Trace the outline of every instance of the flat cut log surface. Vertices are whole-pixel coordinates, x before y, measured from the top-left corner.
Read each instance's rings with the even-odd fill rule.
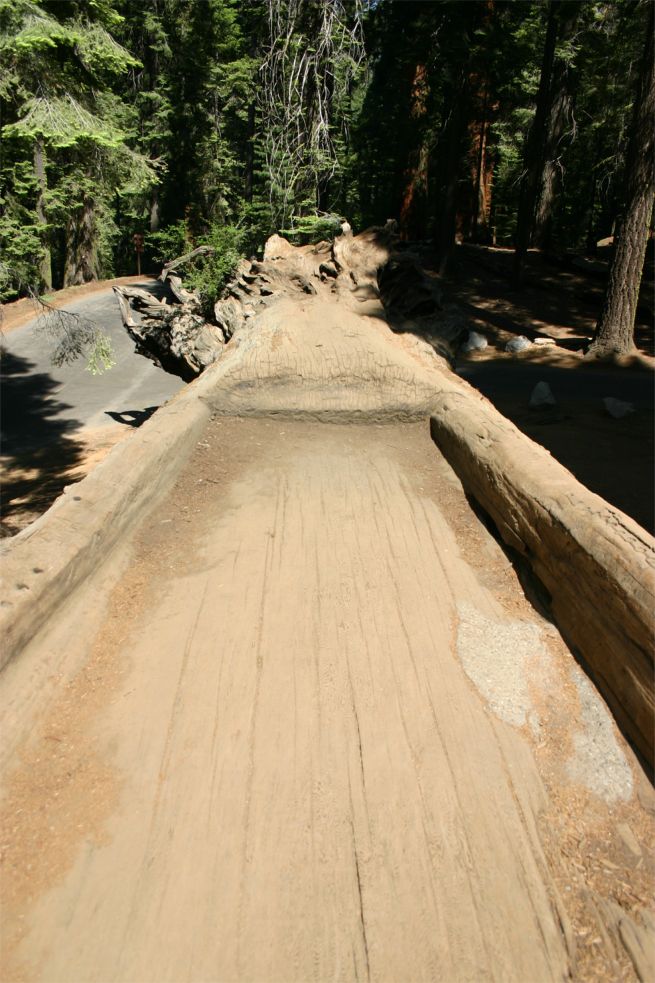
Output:
[[[523,599],[507,559],[474,516],[424,424],[353,426],[223,418],[208,426],[174,491],[141,528],[130,554],[81,595],[41,644],[37,641],[5,673],[5,753],[12,763],[4,798],[4,850],[13,881],[2,918],[9,975],[52,983],[56,981],[347,980],[549,981],[636,978],[614,922],[619,916],[635,937],[645,932],[638,907],[601,916],[605,941],[591,946],[599,931],[595,918],[605,889],[584,866],[595,842],[642,906],[647,884],[647,818],[637,802],[639,777],[602,704],[591,702],[561,641]],[[586,748],[588,706],[595,707],[604,737],[589,757]],[[643,858],[630,866],[616,826],[627,823]],[[572,837],[582,831],[587,844],[576,852]]]

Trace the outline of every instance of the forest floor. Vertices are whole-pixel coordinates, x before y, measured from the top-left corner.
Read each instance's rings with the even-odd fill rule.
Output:
[[[525,284],[519,290],[509,284],[513,254],[510,250],[463,245],[456,250],[451,271],[444,282],[445,293],[464,308],[469,328],[486,336],[489,344],[485,350],[457,356],[457,373],[481,390],[505,416],[535,441],[545,447],[585,485],[635,519],[650,532],[655,531],[654,337],[652,313],[647,302],[652,296],[652,281],[644,283],[635,336],[637,353],[614,364],[584,359],[583,348],[593,332],[603,298],[602,262],[588,263],[588,270],[546,262],[536,251],[529,254]],[[533,410],[528,405],[534,386],[542,380],[549,384],[558,404],[553,410]],[[536,335],[552,337],[557,344],[543,347],[534,346],[516,355],[504,351],[507,340],[522,334],[532,340]],[[613,419],[606,410],[602,399],[608,395],[633,404],[636,411],[621,419]],[[423,257],[429,270],[430,255]]]

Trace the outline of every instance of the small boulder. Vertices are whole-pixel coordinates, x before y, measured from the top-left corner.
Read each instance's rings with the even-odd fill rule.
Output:
[[[556,340],[547,336],[542,337],[536,337],[533,342],[533,344],[539,346],[543,346],[556,345]]]
[[[505,352],[518,353],[525,350],[531,346],[531,342],[527,337],[520,335],[509,340],[505,346]]]
[[[531,395],[529,403],[530,408],[535,409],[540,409],[546,407],[555,407],[557,402],[548,383],[544,381],[540,381],[535,387]]]
[[[462,352],[470,352],[478,350],[485,350],[488,346],[488,342],[486,337],[474,331],[470,331],[466,340],[462,346]]]
[[[603,403],[608,414],[615,419],[621,419],[636,411],[633,403],[623,401],[613,397],[603,397]]]

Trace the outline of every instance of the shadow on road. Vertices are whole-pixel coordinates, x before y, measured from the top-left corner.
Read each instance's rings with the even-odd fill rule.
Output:
[[[147,421],[159,408],[159,406],[151,406],[141,410],[105,411],[105,414],[118,423],[137,428]]]
[[[58,418],[58,414],[70,407],[56,399],[55,392],[60,384],[46,373],[34,373],[34,363],[0,347],[0,403],[2,415],[2,440],[0,448],[2,467],[2,511],[0,527],[4,536],[12,535],[51,505],[67,485],[79,480],[83,475],[74,473],[83,461],[83,446],[73,435],[81,426],[80,421]]]

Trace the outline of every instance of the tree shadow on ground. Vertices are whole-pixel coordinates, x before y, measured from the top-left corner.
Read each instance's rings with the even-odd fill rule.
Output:
[[[487,396],[497,409],[531,439],[544,447],[585,486],[628,515],[650,532],[655,532],[655,469],[654,465],[655,425],[653,377],[650,371],[599,369],[585,371],[586,366],[560,368],[552,365],[511,362],[502,358],[460,362],[457,374]],[[534,410],[528,406],[535,384],[546,381],[557,399],[557,406],[553,409]],[[636,411],[621,419],[609,417],[603,401],[607,395],[633,404]]]
[[[65,486],[79,480],[83,475],[74,473],[83,462],[83,444],[72,435],[82,427],[78,420],[61,418],[57,415],[71,407],[55,398],[60,384],[46,373],[33,373],[34,363],[0,347],[0,403],[2,415],[2,440],[0,451],[2,466],[2,511],[0,527],[4,536],[13,535],[30,520],[46,510],[62,492]]]
[[[449,360],[459,375],[482,392],[498,410],[534,441],[543,446],[584,485],[652,532],[655,526],[653,507],[655,493],[653,372],[639,355],[616,366],[580,357],[602,303],[602,284],[595,293],[586,290],[585,274],[548,273],[549,291],[530,286],[513,289],[503,271],[487,270],[485,252],[457,249],[452,273],[447,278],[436,278],[437,290],[443,286],[445,303],[428,315],[394,322],[393,306],[388,320],[392,331],[413,334],[428,342],[436,352],[450,358],[443,337],[452,338],[454,348],[471,328],[484,333],[490,345],[483,353],[461,354]],[[537,335],[550,334],[557,344],[514,356],[504,353],[506,340],[521,333],[534,340]],[[558,403],[554,410],[534,411],[529,405],[531,395],[537,383],[548,382]],[[635,411],[622,419],[611,418],[603,401],[606,396],[633,404]],[[433,300],[424,289],[408,298],[400,291],[403,310]],[[653,329],[637,334],[637,343],[645,354],[652,349]],[[533,276],[544,268],[539,256],[531,256]],[[399,292],[394,282],[386,293],[393,303]],[[401,286],[411,290],[413,285],[406,277]],[[598,300],[598,310],[593,309],[594,297]]]
[[[560,341],[564,341],[562,334],[570,336],[573,343],[578,343],[578,350],[585,345],[585,339],[592,338],[602,306],[605,288],[603,279],[585,272],[565,269],[539,254],[531,253],[526,264],[526,278],[522,287],[516,287],[511,280],[513,252],[466,245],[455,250],[450,271],[442,282],[449,296],[461,303],[471,318],[481,324],[483,330],[493,338],[501,331],[511,334],[524,334],[531,339],[555,327]],[[641,302],[637,312],[635,331],[635,345],[644,355],[653,355],[655,348],[653,325],[648,300],[652,293],[652,283],[645,274],[642,284]],[[424,259],[429,270],[431,257],[428,253]]]

